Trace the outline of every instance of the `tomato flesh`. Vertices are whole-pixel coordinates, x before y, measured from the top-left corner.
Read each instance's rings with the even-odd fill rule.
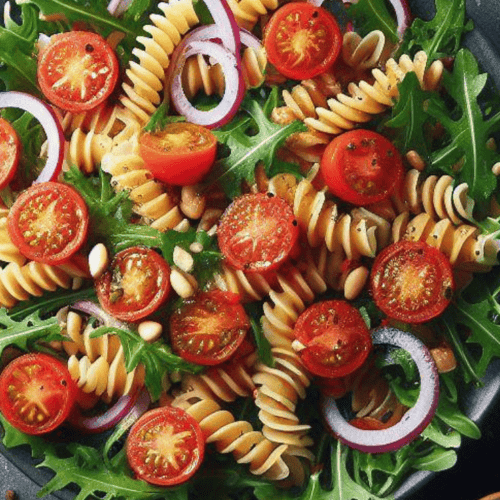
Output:
[[[66,33],[53,35],[48,45],[40,54],[37,73],[38,82],[46,98],[55,105],[65,110],[77,113],[93,109],[103,102],[113,91],[119,76],[119,64],[116,55],[111,47],[101,36],[94,33],[83,31],[74,31]]]
[[[353,372],[363,364],[369,355],[372,345],[370,333],[359,311],[347,302],[338,300],[328,300],[314,304],[306,309],[299,317],[294,328],[295,345],[299,355],[305,366],[312,374],[322,377],[343,377]]]
[[[96,289],[98,298],[101,305],[109,314],[124,321],[134,322],[144,318],[158,309],[168,298],[170,291],[170,266],[160,255],[150,248],[134,246],[117,253],[110,267],[96,282]]]
[[[10,362],[0,375],[0,411],[13,426],[27,434],[43,434],[53,430],[65,421],[73,407],[78,390],[71,377],[66,365],[57,359],[47,355],[38,353],[31,353],[19,357]]]
[[[170,322],[170,335],[172,347],[180,356],[188,361],[204,365],[214,365],[224,362],[232,356],[243,342],[251,324],[237,294],[215,290],[197,294],[193,298],[185,300],[184,304],[171,315]]]
[[[290,2],[275,12],[266,26],[264,33],[264,44],[269,61],[274,65],[279,72],[290,78],[299,80],[308,79],[325,72],[336,60],[340,52],[342,41],[342,37],[340,29],[335,18],[326,9],[304,2]]]
[[[321,159],[321,172],[326,183],[332,193],[344,201],[358,205],[366,205],[387,199],[401,183],[404,171],[401,155],[390,141],[381,135],[371,131],[358,129],[341,134],[332,140],[327,147]]]
[[[153,133],[143,133],[140,138],[140,154],[146,163],[146,167],[150,170],[155,178],[166,183],[174,185],[190,185],[200,182],[209,171],[215,160],[217,149],[217,139],[211,131],[203,126],[185,122],[169,123],[163,130]]]
[[[277,268],[285,261],[296,244],[299,233],[298,225],[291,208],[282,198],[262,193],[248,194],[235,199],[222,216],[218,228],[218,241],[221,251],[230,264],[236,268],[250,272],[264,272]]]
[[[449,304],[453,295],[454,285],[453,273],[449,261],[443,253],[424,242],[404,240],[393,244],[384,249],[376,258],[372,270],[370,279],[373,298],[377,306],[389,317],[408,323],[423,323],[441,314]]]
[[[57,265],[65,262],[82,247],[87,235],[89,220],[87,207],[82,197],[75,189],[68,185],[56,182],[46,182],[33,185],[22,193],[16,200],[9,213],[7,222],[10,238],[24,256],[31,260],[53,265]]]
[[[135,423],[130,432],[127,440],[126,449],[127,458],[130,466],[138,478],[155,485],[164,486],[171,486],[185,482],[194,474],[201,464],[204,456],[204,436],[197,421],[185,411],[175,407],[166,406],[148,411]]]
[[[0,118],[0,189],[5,188],[15,176],[20,158],[21,146],[20,141],[16,132],[9,122],[2,118]]]

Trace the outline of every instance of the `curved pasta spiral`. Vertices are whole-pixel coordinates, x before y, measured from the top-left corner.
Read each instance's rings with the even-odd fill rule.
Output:
[[[229,6],[239,26],[251,30],[258,21],[260,17],[268,13],[277,9],[279,5],[279,0],[228,0]]]
[[[251,474],[262,475],[269,479],[278,481],[296,475],[300,476],[297,482],[302,482],[304,475],[301,466],[290,468],[286,461],[287,445],[279,445],[270,441],[259,431],[254,430],[251,424],[246,421],[236,421],[233,415],[228,410],[223,410],[215,400],[208,398],[200,398],[197,394],[181,400],[174,399],[171,406],[178,406],[184,409],[197,420],[206,438],[206,443],[214,443],[218,453],[232,453],[238,463],[248,463]]]
[[[139,36],[136,41],[144,48],[134,48],[132,53],[138,61],[130,61],[126,74],[129,81],[122,84],[122,89],[124,93],[120,98],[122,105],[133,113],[141,124],[146,123],[161,101],[160,95],[163,90],[165,78],[165,69],[169,66],[170,56],[181,40],[182,35],[199,22],[198,18],[194,10],[192,0],[172,0],[168,3],[164,2],[158,3],[158,8],[162,11],[163,15],[153,13],[150,17],[152,24],[145,26],[144,31],[150,36]]]
[[[412,169],[407,172],[405,177],[401,194],[401,200],[396,201],[396,205],[404,204],[404,210],[407,210],[414,214],[425,212],[434,220],[449,218],[453,224],[457,225],[461,224],[463,220],[473,220],[473,216],[474,200],[468,196],[468,186],[465,182],[455,187],[453,176],[445,175],[438,176],[434,175],[427,176],[424,180],[422,172]]]
[[[118,336],[108,334],[94,338],[89,337],[95,329],[90,324],[85,322],[81,315],[72,311],[63,310],[58,313],[59,322],[62,328],[62,333],[70,339],[61,343],[65,352],[70,356],[68,360],[68,369],[73,379],[82,390],[87,393],[93,393],[104,401],[109,403],[123,395],[129,394],[133,389],[144,385],[144,368],[140,365],[128,374],[126,370],[123,347]]]
[[[424,212],[411,218],[409,212],[404,212],[397,217],[393,223],[392,230],[392,237],[395,242],[405,239],[416,241],[424,241],[442,251],[449,258],[451,265],[458,269],[476,272],[488,272],[492,266],[498,264],[497,255],[499,248],[499,243],[493,237],[480,235],[477,227],[465,224],[453,225],[450,219],[443,219],[437,222],[432,219],[429,214]]]
[[[327,106],[316,106],[312,115],[310,105],[306,108],[293,99],[295,105],[291,107],[293,113],[297,113],[295,118],[302,119],[310,129],[327,134],[337,135],[343,131],[352,129],[358,124],[370,121],[374,115],[381,113],[394,105],[394,99],[398,97],[398,85],[408,72],[415,72],[421,84],[422,88],[432,90],[436,88],[441,78],[443,70],[443,65],[441,61],[434,61],[428,69],[426,69],[427,59],[426,53],[422,51],[417,53],[412,61],[410,57],[406,55],[401,56],[398,63],[393,59],[388,60],[384,71],[376,68],[371,71],[376,83],[370,84],[363,80],[358,83],[351,82],[348,86],[347,93],[339,93],[334,97],[327,100]],[[298,107],[301,113],[296,112]]]
[[[140,155],[137,136],[133,136],[132,138],[117,145],[102,158],[101,169],[112,175],[111,184],[116,191],[127,190],[134,205],[133,210],[149,225],[163,231],[174,228],[180,224],[184,218],[180,211],[176,197],[169,193],[163,185],[153,179],[150,171],[144,167],[145,163]]]
[[[343,37],[343,42],[341,52],[342,61],[348,66],[357,70],[365,70],[377,67],[380,63],[385,49],[386,41],[384,33],[379,30],[373,30],[362,38],[360,35],[353,31],[346,32]]]
[[[7,228],[7,217],[10,210],[6,208],[0,208],[0,261],[14,263],[21,267],[25,263],[26,259],[19,251],[17,247],[11,240]]]
[[[20,301],[24,301],[29,299],[33,296],[40,296],[47,291],[55,291],[58,287],[68,289],[73,287],[78,287],[82,278],[88,276],[76,265],[68,264],[64,266],[53,266],[37,262],[31,261],[21,266],[15,262],[11,262],[0,271],[0,306],[9,308],[14,306]]]

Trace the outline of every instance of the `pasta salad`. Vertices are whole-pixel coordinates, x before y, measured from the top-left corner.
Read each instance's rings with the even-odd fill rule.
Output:
[[[436,0],[433,17],[414,20],[404,0],[314,1],[235,0],[103,1],[19,0],[5,5],[0,37],[0,355],[0,418],[5,448],[28,444],[40,466],[54,473],[40,491],[41,496],[66,488],[76,499],[243,498],[250,500],[348,498],[363,500],[390,498],[414,471],[438,471],[454,467],[462,438],[480,439],[479,427],[463,413],[462,392],[480,384],[492,360],[500,355],[498,344],[498,260],[500,221],[497,188],[500,160],[495,141],[500,121],[497,92],[461,40],[472,27],[465,14],[465,0]]]

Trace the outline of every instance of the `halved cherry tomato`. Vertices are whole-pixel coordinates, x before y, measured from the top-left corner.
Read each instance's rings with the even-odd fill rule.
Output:
[[[15,176],[20,158],[21,148],[21,143],[15,130],[6,119],[0,118],[0,189],[5,188]]]
[[[389,317],[408,323],[422,323],[428,321],[442,313],[450,303],[454,289],[454,282],[452,269],[449,260],[442,252],[424,242],[404,240],[393,244],[384,249],[375,259],[370,278],[372,295],[377,306]]]
[[[167,299],[170,292],[170,266],[160,255],[153,250],[145,247],[133,246],[116,254],[109,268],[96,282],[96,290],[99,301],[104,310],[113,316],[124,321],[135,322],[155,312]]]
[[[370,334],[365,322],[357,309],[345,301],[337,300],[327,300],[310,305],[299,317],[294,327],[295,347],[306,368],[313,374],[322,377],[343,377],[353,372],[363,364],[369,355],[372,345]]]
[[[333,139],[326,148],[321,160],[321,172],[326,183],[333,194],[344,201],[358,205],[366,205],[380,201],[389,197],[402,181],[404,170],[401,155],[391,142],[383,136],[373,131],[357,129],[342,134]]]
[[[53,430],[65,421],[72,409],[78,390],[65,364],[51,356],[39,353],[31,353],[18,357],[9,363],[0,375],[0,410],[9,423],[23,432],[29,434],[43,434]]]
[[[190,185],[201,181],[211,168],[215,160],[217,148],[217,139],[210,130],[200,125],[186,122],[169,123],[164,129],[158,132],[142,134],[139,141],[140,145],[140,154],[146,163],[145,167],[150,170],[155,178],[168,184],[179,185]]]
[[[181,408],[167,406],[147,411],[131,428],[126,445],[126,454],[130,466],[138,478],[155,485],[164,486],[171,486],[183,483],[193,476],[203,461],[205,444],[203,433],[196,419]]]
[[[63,264],[82,247],[87,235],[89,220],[87,206],[81,195],[71,186],[57,182],[44,182],[32,186],[23,192],[16,200],[9,213],[7,221],[10,238],[24,256],[31,260],[53,265]]]
[[[360,429],[365,430],[378,430],[385,429],[391,426],[373,417],[367,416],[355,418],[349,421],[350,424]]]
[[[290,78],[298,80],[308,79],[325,72],[336,60],[340,52],[342,44],[342,34],[335,18],[325,9],[306,2],[291,2],[283,6],[273,14],[264,31],[264,44],[269,61],[274,65],[279,72]]]
[[[170,319],[170,337],[173,350],[183,358],[188,361],[204,365],[212,365],[219,364],[231,357],[242,343],[250,326],[250,322],[237,294],[214,290],[207,292],[200,293],[191,298],[185,300],[182,306],[173,313]]]
[[[220,220],[217,234],[219,246],[224,256],[235,268],[251,272],[262,272],[275,269],[285,261],[296,244],[299,233],[298,225],[291,208],[285,200],[277,196],[264,193],[248,194],[236,198],[224,213]]]
[[[113,49],[100,35],[85,31],[72,31],[67,33],[57,34],[52,36],[49,43],[40,53],[37,72],[38,82],[45,97],[52,103],[62,109],[76,113],[82,112],[95,108],[101,103],[113,92],[119,77],[119,65],[117,57]]]

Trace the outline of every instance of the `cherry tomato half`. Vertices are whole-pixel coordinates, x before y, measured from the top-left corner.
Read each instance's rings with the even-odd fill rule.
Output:
[[[327,300],[310,305],[299,317],[294,328],[294,332],[298,353],[305,366],[312,374],[322,377],[343,377],[351,373],[362,365],[369,355],[372,345],[370,334],[365,322],[357,309],[345,301],[337,300]]]
[[[454,282],[452,269],[449,261],[442,252],[424,242],[404,240],[393,244],[385,248],[375,259],[370,278],[372,295],[377,306],[389,317],[408,323],[422,323],[428,321],[442,313],[450,303],[454,289]]]
[[[221,363],[231,357],[242,343],[250,326],[249,320],[243,307],[239,301],[239,295],[233,293],[215,290],[207,292],[199,293],[193,297],[185,300],[182,306],[173,313],[170,319],[170,337],[173,350],[180,356],[188,361],[204,365],[213,365]]]
[[[291,208],[286,201],[279,197],[264,193],[248,194],[236,198],[224,213],[220,220],[217,233],[219,246],[224,256],[235,268],[249,272],[265,272],[276,268],[285,261],[296,244],[299,233],[298,225]]]
[[[402,180],[404,172],[403,162],[400,154],[390,141],[383,136],[373,131],[357,129],[342,134],[333,139],[326,148],[321,160],[321,172],[326,183],[333,194],[344,201],[358,205],[366,205],[380,201],[390,196]]]
[[[31,260],[53,265],[61,264],[65,262],[82,247],[87,235],[89,219],[86,203],[78,192],[71,186],[57,182],[43,182],[32,186],[20,194],[11,208],[7,221],[10,238],[24,256]]]
[[[15,130],[6,119],[0,118],[0,189],[5,188],[15,176],[20,158],[21,148],[21,143]]]
[[[325,9],[306,2],[289,2],[276,11],[271,18],[265,28],[264,35],[264,44],[269,61],[274,65],[279,72],[290,78],[298,80],[308,79],[324,72],[334,63],[340,52],[342,44],[342,34],[335,18]]]
[[[109,269],[96,281],[96,290],[99,301],[104,310],[116,318],[124,321],[133,322],[140,320],[156,311],[167,299],[170,292],[170,266],[160,255],[153,250],[145,247],[134,246],[117,253],[112,262]]]
[[[71,412],[78,390],[65,364],[51,356],[39,353],[31,353],[18,357],[9,363],[0,375],[0,410],[9,423],[21,431],[28,434],[40,434],[50,432],[63,423]]]
[[[181,408],[167,406],[147,411],[131,428],[126,445],[126,454],[130,466],[138,478],[155,485],[164,486],[172,486],[185,482],[197,471],[203,460],[205,443],[202,431],[196,419]]]
[[[48,45],[40,53],[37,72],[38,82],[45,97],[52,103],[62,109],[76,113],[82,112],[95,108],[101,103],[113,92],[119,77],[119,65],[117,57],[110,45],[99,34],[83,31],[73,31],[52,36]]]
[[[168,184],[179,185],[191,185],[201,181],[208,172],[215,161],[217,146],[217,139],[210,130],[200,125],[186,122],[169,123],[162,131],[154,133],[143,133],[140,138],[140,155],[144,159],[146,166],[152,173],[155,178]]]

